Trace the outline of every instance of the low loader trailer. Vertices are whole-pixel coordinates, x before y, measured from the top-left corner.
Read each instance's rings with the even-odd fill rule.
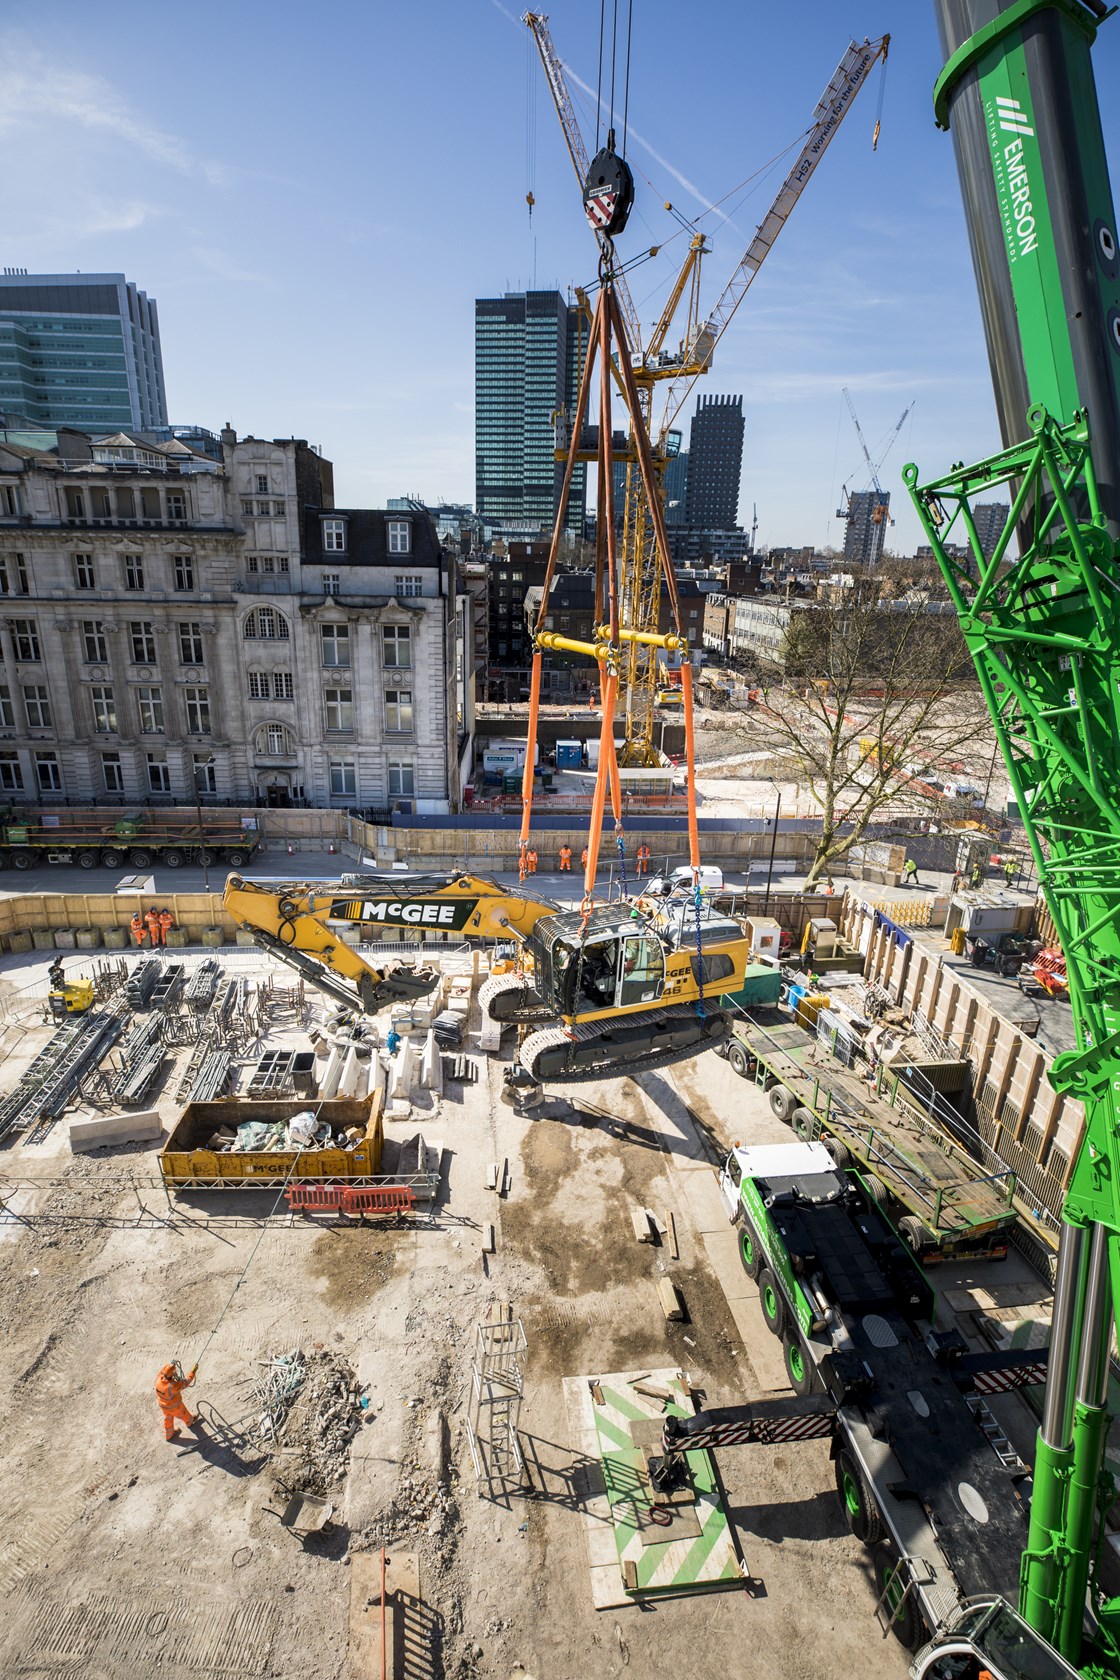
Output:
[[[687,1452],[741,1443],[783,1444],[801,1439],[831,1438],[838,1496],[849,1529],[872,1553],[880,1619],[911,1650],[950,1624],[974,1596],[1016,1592],[1029,1511],[1030,1473],[1000,1430],[983,1397],[1046,1380],[1047,1352],[970,1353],[958,1331],[934,1328],[934,1293],[926,1276],[880,1214],[860,1174],[839,1169],[822,1143],[793,1141],[788,1144],[733,1148],[720,1175],[720,1191],[737,1230],[741,1264],[758,1285],[764,1323],[781,1340],[793,1396],[666,1419],[660,1454],[649,1466],[653,1487],[667,1492],[684,1473]]]

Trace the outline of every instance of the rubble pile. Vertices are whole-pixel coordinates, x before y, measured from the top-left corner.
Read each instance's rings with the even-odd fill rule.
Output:
[[[347,1472],[350,1444],[366,1414],[362,1391],[351,1365],[338,1355],[323,1351],[306,1355],[300,1348],[268,1360],[253,1396],[259,1405],[258,1438],[276,1454],[274,1477],[287,1493],[302,1492],[322,1495],[340,1484]]]

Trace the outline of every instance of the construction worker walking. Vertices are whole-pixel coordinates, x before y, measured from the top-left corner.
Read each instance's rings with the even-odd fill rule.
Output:
[[[161,944],[159,913],[155,906],[151,906],[144,917],[148,930],[151,944],[153,948],[157,947]]]
[[[179,1432],[175,1425],[178,1421],[193,1429],[197,1423],[196,1416],[190,1413],[183,1400],[183,1390],[193,1384],[197,1370],[197,1364],[185,1377],[177,1361],[171,1361],[161,1369],[155,1384],[156,1395],[163,1419],[165,1439],[170,1441],[178,1437]]]
[[[566,843],[559,848],[559,868],[561,872],[570,872],[572,861],[572,847]]]
[[[159,913],[160,939],[161,945],[166,946],[167,942],[167,933],[174,925],[174,918],[168,907],[164,906]]]
[[[1003,866],[1007,887],[1011,887],[1014,879],[1018,872],[1018,867],[1017,860],[1010,856],[1004,859]]]
[[[581,853],[581,866],[586,867],[588,860],[588,848],[584,846]]]
[[[131,932],[137,947],[142,947],[144,943],[146,934],[145,922],[138,908],[132,915],[130,924]]]
[[[916,862],[908,857],[903,864],[903,885],[909,887],[918,886],[918,871]]]
[[[636,856],[636,868],[638,876],[647,875],[650,861],[650,850],[647,844],[643,843],[638,848]]]

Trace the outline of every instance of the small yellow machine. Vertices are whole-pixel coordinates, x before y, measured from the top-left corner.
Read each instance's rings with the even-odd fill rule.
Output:
[[[66,980],[62,962],[60,958],[54,962],[49,971],[50,990],[49,1001],[52,1016],[59,1021],[70,1015],[83,1014],[91,1008],[95,1000],[95,990],[93,982],[86,978]]]

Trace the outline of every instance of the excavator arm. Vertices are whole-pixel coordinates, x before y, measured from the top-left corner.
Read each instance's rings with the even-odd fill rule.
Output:
[[[435,970],[402,965],[379,969],[342,937],[342,927],[358,925],[365,941],[386,940],[396,931],[458,933],[465,938],[526,939],[541,916],[557,913],[559,906],[470,875],[385,874],[351,875],[334,882],[255,882],[234,874],[228,877],[223,897],[224,910],[263,947],[329,995],[371,1013],[394,1003],[423,997],[433,990],[439,978]]]

